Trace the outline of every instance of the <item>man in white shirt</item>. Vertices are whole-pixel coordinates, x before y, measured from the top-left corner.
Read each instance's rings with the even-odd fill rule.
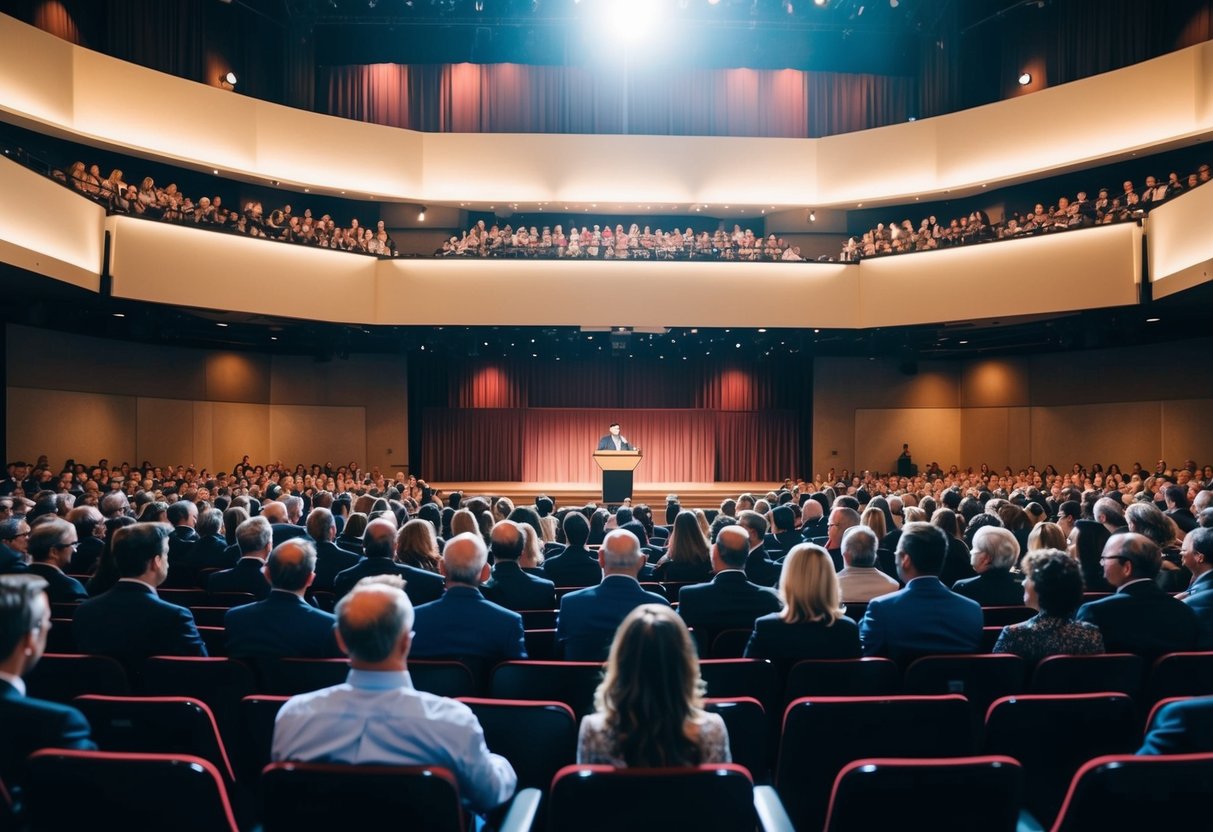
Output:
[[[375,576],[361,580],[336,606],[338,645],[349,655],[351,668],[346,683],[293,697],[283,707],[276,720],[272,750],[272,759],[332,763],[396,765],[437,765],[449,769],[457,780],[461,796],[473,810],[484,813],[508,801],[516,789],[517,777],[508,760],[487,750],[481,726],[470,708],[454,700],[414,689],[406,664],[412,641],[413,607],[402,589],[403,581],[397,576]]]
[[[899,589],[898,582],[876,568],[878,542],[875,532],[867,526],[859,525],[846,530],[842,538],[842,554],[845,566],[837,575],[842,602],[864,602]]]

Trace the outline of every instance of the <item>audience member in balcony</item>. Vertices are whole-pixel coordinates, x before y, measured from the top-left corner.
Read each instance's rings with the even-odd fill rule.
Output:
[[[669,539],[666,553],[657,562],[654,569],[654,577],[661,581],[686,582],[701,582],[709,579],[712,571],[711,556],[708,543],[693,512],[684,510],[676,517]]]
[[[29,538],[29,553],[31,560],[27,568],[28,572],[42,578],[47,584],[46,591],[51,603],[72,603],[87,600],[88,596],[84,586],[79,581],[64,573],[79,542],[75,526],[54,516],[46,516],[35,520]]]
[[[596,712],[583,718],[578,739],[577,762],[581,764],[603,764],[618,767],[678,767],[731,762],[728,732],[721,716],[702,710],[703,687],[697,656],[685,623],[666,606],[645,604],[630,612],[619,627],[610,648],[604,679],[595,694]]]
[[[338,644],[349,655],[351,668],[346,683],[293,697],[284,705],[275,722],[272,760],[373,765],[440,765],[451,770],[458,783],[459,793],[473,811],[487,812],[511,798],[518,779],[507,760],[488,751],[479,721],[468,707],[454,700],[415,690],[408,669],[415,613],[397,578],[384,576],[362,580],[336,607]]]
[[[168,571],[167,543],[171,528],[161,523],[138,523],[116,531],[112,542],[114,559],[120,578],[108,591],[81,604],[73,615],[73,633],[80,652],[113,656],[122,660],[135,661],[160,655],[206,656],[207,652],[197,630],[192,613],[187,609],[164,601],[157,596],[155,589],[164,582]]]
[[[1098,625],[1107,647],[1112,652],[1132,652],[1155,658],[1163,653],[1193,649],[1198,639],[1199,625],[1192,609],[1161,590],[1155,582],[1162,560],[1161,550],[1155,542],[1140,534],[1131,532],[1110,537],[1105,547],[1101,559],[1106,580],[1117,590],[1112,595],[1084,604],[1077,612],[1077,619]]]
[[[225,639],[229,656],[236,658],[333,658],[343,656],[334,638],[335,616],[310,606],[304,599],[304,593],[314,581],[317,549],[310,540],[292,539],[276,547],[270,553],[265,567],[272,588],[267,597],[261,601],[232,608],[224,616]]]
[[[948,552],[948,538],[942,530],[925,523],[906,523],[895,552],[899,577],[907,585],[902,590],[871,600],[859,628],[865,656],[886,656],[902,661],[933,653],[970,653],[979,651],[983,622],[980,605],[949,590],[939,579]]]
[[[971,550],[971,564],[977,575],[971,578],[959,580],[952,587],[953,591],[977,602],[983,606],[1017,606],[1022,604],[1024,592],[1022,585],[1012,575],[1011,570],[1019,561],[1020,545],[1014,534],[1006,528],[984,527],[975,533]]]
[[[4,727],[0,737],[0,780],[9,792],[6,798],[20,799],[20,788],[25,782],[25,760],[32,752],[44,748],[91,750],[96,748],[90,737],[91,731],[87,719],[74,707],[28,697],[22,677],[31,671],[45,652],[48,633],[52,627],[50,603],[46,593],[46,583],[42,578],[31,575],[2,575],[0,579],[0,722]]]
[[[1080,566],[1064,552],[1057,550],[1041,550],[1028,553],[1024,559],[1025,580],[1022,589],[1022,603],[1038,611],[1037,615],[1026,621],[1004,627],[993,649],[997,653],[1013,653],[1033,664],[1046,656],[1058,654],[1082,654],[1103,653],[1105,649],[1100,629],[1093,624],[1074,620],[1074,614],[1081,604],[1083,596],[1083,580]]]
[[[528,536],[537,541],[532,528],[528,525],[509,520],[503,520],[494,525],[491,534],[490,551],[494,559],[490,576],[479,589],[486,599],[509,610],[550,610],[556,607],[554,582],[525,571],[520,562],[524,556]]]
[[[745,657],[781,660],[858,658],[861,653],[858,626],[844,614],[845,610],[840,601],[838,580],[829,552],[814,544],[804,543],[795,547],[786,559],[779,584],[779,593],[784,605],[783,611],[769,614],[757,619],[744,653]]]
[[[1143,206],[1148,208],[1161,203],[1167,199],[1168,195],[1167,183],[1159,183],[1154,176],[1147,176],[1145,179],[1145,186],[1142,192],[1140,201]]]
[[[874,529],[864,524],[847,529],[842,536],[841,553],[845,565],[837,577],[842,602],[866,603],[872,599],[898,590],[901,585],[878,568],[878,548],[879,538]]]

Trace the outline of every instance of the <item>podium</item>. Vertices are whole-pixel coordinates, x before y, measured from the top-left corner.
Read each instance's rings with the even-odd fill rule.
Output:
[[[621,503],[632,496],[633,484],[633,471],[640,463],[642,456],[640,451],[597,450],[593,454],[594,461],[602,471],[603,479],[603,503],[608,505]]]

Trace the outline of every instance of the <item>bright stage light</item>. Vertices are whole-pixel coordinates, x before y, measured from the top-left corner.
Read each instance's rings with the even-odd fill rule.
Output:
[[[657,0],[617,0],[611,3],[599,3],[599,14],[603,17],[607,29],[617,40],[629,44],[640,43],[653,34],[664,10],[664,3]]]

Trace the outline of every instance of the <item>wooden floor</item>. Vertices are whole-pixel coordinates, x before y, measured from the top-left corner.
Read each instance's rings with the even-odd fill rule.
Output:
[[[448,493],[454,490],[462,491],[466,496],[479,495],[505,496],[517,503],[530,504],[536,496],[542,494],[553,498],[559,506],[582,505],[588,502],[601,502],[601,483],[533,483],[490,481],[486,482],[433,482],[429,485]],[[633,504],[647,503],[656,510],[664,507],[668,495],[677,493],[684,508],[718,508],[723,500],[747,492],[759,496],[776,487],[778,483],[767,482],[761,483],[747,482],[683,483],[639,483],[633,489]]]

